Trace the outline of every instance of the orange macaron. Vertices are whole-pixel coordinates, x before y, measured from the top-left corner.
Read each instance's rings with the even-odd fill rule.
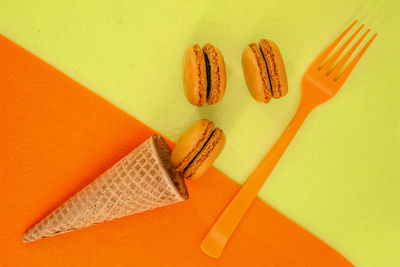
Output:
[[[194,105],[199,107],[203,106],[206,102],[211,105],[219,102],[224,96],[226,85],[226,72],[224,59],[220,50],[207,42],[202,49],[197,43],[185,50],[183,60],[183,83],[186,96],[189,102]]]
[[[280,98],[286,95],[288,91],[288,85],[285,67],[280,51],[277,45],[272,41],[264,39],[260,39],[259,45],[252,43],[245,49],[242,55],[242,64],[245,80],[250,93],[256,101],[261,102],[268,103],[272,97],[275,98]]]
[[[192,179],[202,176],[212,165],[223,149],[226,141],[223,131],[219,128],[214,128],[214,123],[204,119],[202,119],[193,124],[180,138],[172,152],[170,160],[173,167],[185,177],[183,178]]]

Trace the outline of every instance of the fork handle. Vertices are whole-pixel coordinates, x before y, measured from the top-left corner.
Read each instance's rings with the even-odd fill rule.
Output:
[[[303,99],[294,117],[284,132],[279,139],[251,175],[215,223],[209,232],[203,240],[201,244],[201,249],[211,257],[218,258],[236,227],[257,195],[262,186],[290,143],[305,119],[314,106]]]

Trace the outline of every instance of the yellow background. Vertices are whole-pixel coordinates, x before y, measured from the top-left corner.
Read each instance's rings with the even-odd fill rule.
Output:
[[[12,1],[0,0],[0,32],[29,50],[116,105],[175,141],[190,124],[202,117],[215,121],[227,134],[227,146],[215,164],[217,168],[239,183],[243,182],[280,135],[294,114],[300,99],[300,80],[312,59],[355,19],[367,24],[378,36],[345,85],[335,98],[312,112],[265,185],[260,194],[261,198],[335,248],[357,266],[400,266],[400,89],[398,85],[399,69],[399,1],[316,1],[129,1]],[[222,102],[216,105],[199,108],[190,105],[184,96],[181,79],[181,62],[184,49],[194,43],[203,44],[209,42],[221,49],[225,58],[227,70],[227,92]],[[257,42],[261,37],[273,40],[279,45],[286,64],[289,83],[289,94],[282,99],[266,104],[258,104],[249,96],[242,74],[240,59],[243,49],[251,42]]]

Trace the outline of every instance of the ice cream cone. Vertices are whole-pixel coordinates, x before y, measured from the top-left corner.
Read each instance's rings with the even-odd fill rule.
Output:
[[[184,180],[172,167],[169,160],[171,151],[161,136],[155,135],[143,143],[100,176],[72,197],[24,234],[23,241],[29,242],[78,229],[114,219],[182,201],[188,198],[188,194]]]

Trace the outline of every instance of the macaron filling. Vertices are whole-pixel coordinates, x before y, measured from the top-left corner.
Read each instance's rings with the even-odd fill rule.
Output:
[[[209,98],[211,87],[211,68],[209,59],[206,53],[203,52],[204,57],[205,61],[206,70],[207,84],[207,98]]]
[[[190,166],[196,159],[203,150],[205,148],[212,137],[215,131],[215,128],[210,135],[207,140],[199,151],[193,158],[185,168],[182,173],[185,173]],[[186,178],[188,178],[187,176]]]
[[[259,45],[259,49],[261,53],[263,60],[264,60],[267,71],[267,75],[271,90],[272,95],[273,93],[272,84],[270,76],[270,72],[268,66],[267,61],[264,54],[262,49],[261,46],[262,45]]]

